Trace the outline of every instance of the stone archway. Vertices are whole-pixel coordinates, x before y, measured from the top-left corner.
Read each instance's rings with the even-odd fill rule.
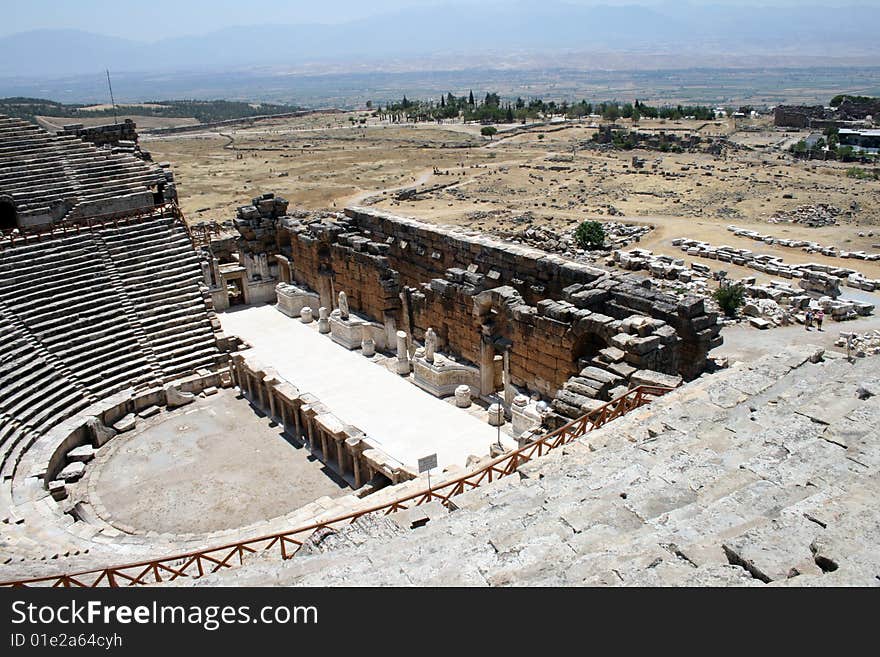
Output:
[[[474,311],[480,342],[480,394],[484,397],[498,393],[495,362],[496,356],[502,356],[502,384],[505,395],[505,403],[509,404],[512,388],[510,383],[509,355],[513,346],[510,308],[524,304],[523,299],[515,289],[509,286],[505,286],[482,292],[474,297]]]

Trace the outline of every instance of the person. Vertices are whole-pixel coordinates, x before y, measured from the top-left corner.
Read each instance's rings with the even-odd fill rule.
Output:
[[[807,310],[806,314],[805,315],[805,330],[809,331],[812,323],[813,315],[811,310]]]
[[[822,331],[822,325],[824,318],[824,313],[821,309],[817,311],[815,318],[816,323],[818,331]]]

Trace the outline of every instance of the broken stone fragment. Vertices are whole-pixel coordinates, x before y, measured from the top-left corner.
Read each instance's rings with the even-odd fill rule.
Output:
[[[77,482],[85,473],[85,464],[81,462],[76,462],[68,464],[59,474],[58,477],[68,483]]]
[[[165,401],[168,408],[175,408],[183,406],[193,402],[196,396],[192,393],[179,391],[174,385],[169,384],[164,388]]]
[[[91,436],[94,447],[98,448],[102,446],[116,435],[116,431],[114,429],[106,427],[98,417],[92,417],[87,422],[87,426]]]
[[[66,499],[68,495],[65,482],[62,480],[54,480],[49,483],[48,489],[54,500],[59,501]]]
[[[643,385],[675,388],[681,385],[682,381],[682,377],[675,375],[671,375],[665,374],[651,370],[638,370],[631,375],[630,380],[632,385],[636,386]]]
[[[119,433],[127,432],[135,428],[137,418],[133,413],[129,413],[114,424],[113,428]]]
[[[81,462],[85,463],[92,460],[94,458],[95,452],[94,448],[89,445],[82,445],[69,451],[67,455],[68,462]]]

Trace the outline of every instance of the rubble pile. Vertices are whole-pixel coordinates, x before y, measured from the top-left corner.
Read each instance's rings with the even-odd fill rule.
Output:
[[[837,224],[837,219],[842,213],[840,209],[834,206],[826,204],[800,206],[792,211],[779,211],[769,218],[767,222],[774,223],[794,223],[811,227],[822,227]]]
[[[825,272],[806,269],[798,272],[800,280],[797,288],[784,281],[772,281],[768,284],[758,284],[754,276],[730,282],[741,284],[745,290],[746,302],[741,311],[742,318],[756,328],[763,329],[795,323],[804,324],[807,309],[820,309],[835,321],[845,321],[872,314],[875,308],[872,304],[850,300],[840,300],[829,294],[823,294],[821,290],[834,289],[828,283],[829,279],[835,283],[839,280]],[[727,279],[727,273],[722,270],[714,271],[709,267],[700,263],[691,263],[689,267],[684,260],[657,254],[645,249],[634,249],[627,251],[615,251],[605,264],[635,271],[643,270],[650,273],[652,277],[650,284],[682,297],[695,295],[704,298],[708,308],[714,312],[718,310],[709,285],[710,281]],[[724,319],[725,323],[733,323],[738,320]]]
[[[854,269],[826,265],[818,263],[787,264],[778,256],[755,254],[751,250],[737,248],[725,245],[715,247],[705,242],[683,238],[676,238],[671,243],[691,256],[707,258],[746,267],[772,275],[788,279],[800,279],[799,286],[804,290],[834,297],[840,296],[840,284],[845,284],[850,287],[867,291],[873,291],[880,288],[880,279],[869,279]]]
[[[851,355],[860,358],[870,355],[880,355],[880,330],[875,330],[865,333],[851,333],[841,332],[839,338],[834,345],[845,348],[849,345],[849,351]]]
[[[825,256],[858,259],[869,261],[880,260],[880,253],[869,253],[862,251],[850,251],[840,250],[835,246],[824,246],[816,242],[805,240],[795,240],[780,238],[762,234],[756,231],[740,228],[734,225],[728,225],[727,230],[738,236],[763,242],[769,245],[777,245],[792,248],[799,248],[808,253],[818,253]],[[872,237],[873,233],[869,231],[868,236]]]
[[[538,227],[530,224],[518,231],[507,233],[499,233],[499,237],[515,244],[522,244],[575,259],[583,259],[592,261],[602,254],[582,249],[576,242],[574,236],[574,228],[559,233],[550,228]],[[652,230],[651,226],[613,222],[604,222],[602,225],[605,231],[605,246],[611,248],[621,248],[638,241]]]

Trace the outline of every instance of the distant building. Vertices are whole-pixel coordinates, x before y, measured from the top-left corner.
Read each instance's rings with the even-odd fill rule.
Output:
[[[850,146],[857,152],[876,154],[880,153],[880,129],[839,129],[839,144],[842,146]]]

